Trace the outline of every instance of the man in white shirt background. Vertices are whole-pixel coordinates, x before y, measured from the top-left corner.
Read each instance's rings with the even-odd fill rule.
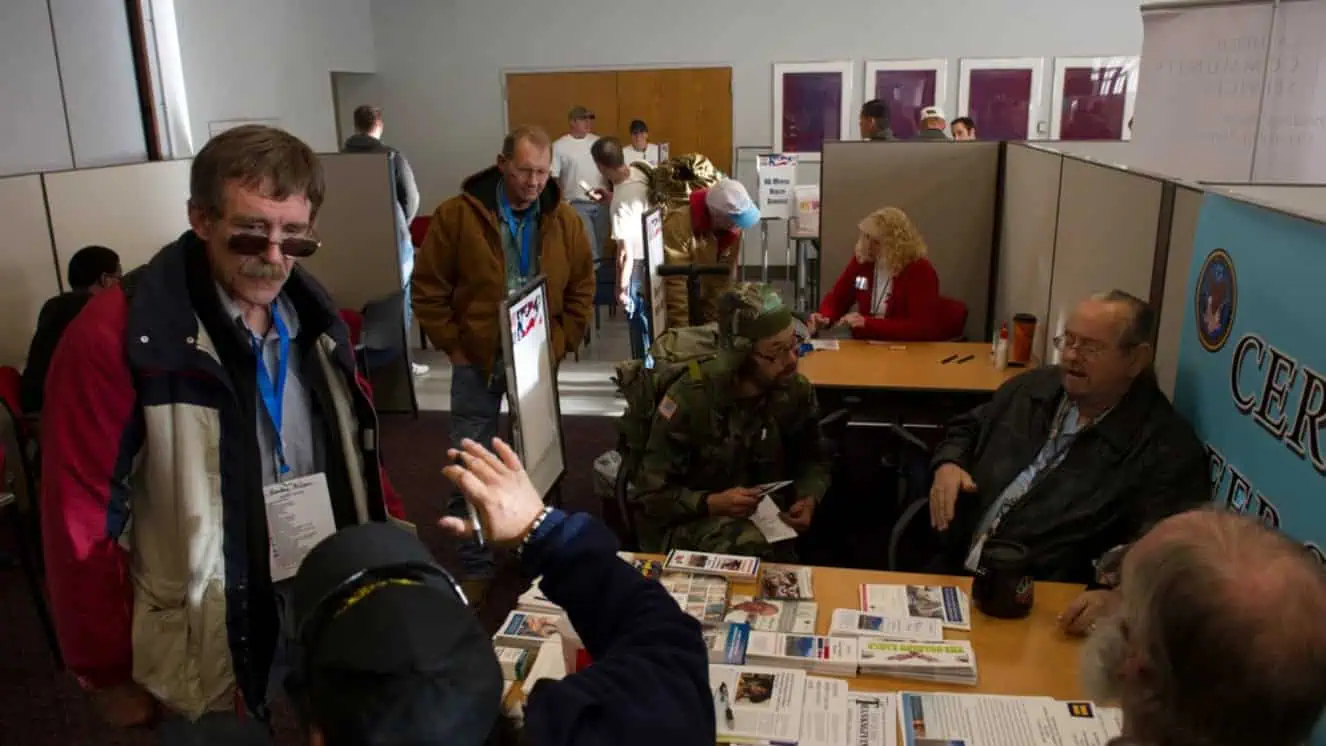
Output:
[[[631,143],[623,148],[624,159],[627,164],[643,161],[652,166],[657,166],[661,159],[660,148],[658,144],[649,144],[649,132],[647,124],[642,120],[636,119],[631,122],[629,128]]]
[[[576,105],[569,112],[569,132],[553,142],[551,176],[558,181],[562,194],[580,216],[591,244],[591,250],[596,266],[602,256],[603,246],[609,232],[606,207],[600,203],[607,198],[606,184],[589,150],[599,138],[591,132],[596,115],[585,106]]]
[[[597,139],[591,149],[591,154],[602,177],[613,185],[609,210],[612,238],[616,251],[616,278],[614,289],[626,312],[629,324],[632,357],[644,360],[651,342],[649,310],[643,293],[643,283],[647,281],[647,263],[645,253],[643,229],[643,215],[649,208],[649,179],[645,171],[633,164],[639,161],[627,157],[628,150],[614,137]]]

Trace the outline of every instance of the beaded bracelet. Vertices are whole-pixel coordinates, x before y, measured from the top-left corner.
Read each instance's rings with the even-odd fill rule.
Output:
[[[516,556],[521,556],[540,527],[554,510],[551,506],[545,506],[529,526],[520,544],[515,551]]]

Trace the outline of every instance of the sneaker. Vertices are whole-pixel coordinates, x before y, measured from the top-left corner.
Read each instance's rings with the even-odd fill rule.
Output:
[[[426,365],[412,362],[411,367],[413,374],[418,377],[424,376],[430,371],[430,367]]]

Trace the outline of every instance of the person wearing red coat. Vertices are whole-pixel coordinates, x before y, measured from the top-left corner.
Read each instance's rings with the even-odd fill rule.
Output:
[[[860,234],[851,260],[810,320],[811,329],[818,331],[837,325],[849,326],[853,338],[898,341],[942,341],[961,335],[966,315],[964,304],[939,296],[939,276],[928,258],[925,241],[904,211],[895,207],[885,207],[869,215],[859,223]]]

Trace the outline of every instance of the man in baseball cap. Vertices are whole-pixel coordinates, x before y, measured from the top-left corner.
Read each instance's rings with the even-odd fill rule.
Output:
[[[701,278],[701,308],[698,315],[702,322],[711,322],[717,317],[717,298],[729,287],[736,272],[742,231],[759,224],[761,214],[744,186],[738,181],[724,177],[711,187],[693,190],[689,197],[689,210],[672,210],[665,219],[663,234],[666,264],[727,265],[730,271],[728,276],[706,276]],[[690,315],[684,292],[668,292],[667,326],[686,326],[690,324]]]
[[[492,643],[468,608],[461,589],[415,536],[391,526],[373,523],[330,536],[306,557],[294,582],[294,617],[303,652],[288,685],[306,726],[311,746],[477,746],[486,743],[517,743],[512,722],[499,718],[503,683]],[[483,537],[499,546],[513,549],[528,576],[540,576],[543,592],[565,610],[594,659],[594,666],[560,680],[537,683],[524,706],[524,731],[517,742],[534,746],[612,743],[653,745],[712,743],[715,724],[708,679],[707,653],[698,623],[682,611],[662,587],[616,557],[617,543],[608,528],[586,514],[569,515],[544,505],[512,449],[494,439],[495,454],[470,440],[448,454],[456,463],[443,471],[477,509]],[[461,518],[447,517],[438,524],[453,536],[471,536],[476,528]]]
[[[937,106],[926,106],[919,113],[921,128],[916,137],[917,139],[938,140],[948,140],[948,135],[946,131],[947,125],[946,117],[942,109]]]

